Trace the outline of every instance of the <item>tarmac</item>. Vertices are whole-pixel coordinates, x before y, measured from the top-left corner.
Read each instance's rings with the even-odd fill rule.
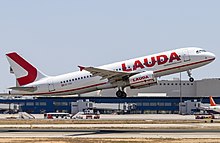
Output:
[[[171,138],[175,139],[184,138],[193,138],[198,139],[198,138],[202,139],[211,138],[220,139],[220,130],[212,130],[204,129],[200,130],[192,129],[161,129],[155,129],[133,130],[127,129],[119,130],[113,129],[115,130],[77,130],[73,129],[69,130],[65,129],[36,129],[32,130],[22,129],[1,129],[0,132],[0,137],[9,138],[13,137],[14,138],[114,138],[161,138]]]
[[[101,114],[100,117],[101,117],[100,120],[194,120],[195,118],[195,116],[193,115],[187,115],[171,114],[129,114],[121,115],[105,114]],[[13,117],[17,118],[20,116],[17,114],[1,114],[0,117],[0,119],[4,119],[9,117]],[[44,115],[42,114],[31,114],[37,119],[44,119]]]
[[[174,138],[172,139],[181,138],[202,138],[200,139],[211,138],[220,139],[220,123],[184,123],[184,121],[186,120],[195,121],[195,117],[191,115],[184,116],[175,114],[176,115],[164,114],[151,114],[145,115],[141,114],[135,115],[101,115],[101,119],[96,121],[95,123],[87,124],[73,124],[69,123],[59,124],[54,124],[53,122],[54,120],[43,119],[43,114],[34,115],[37,120],[33,119],[38,123],[30,124],[19,124],[19,120],[20,121],[24,121],[19,119],[15,119],[18,123],[14,124],[9,123],[5,124],[0,124],[0,138],[113,138],[129,138],[127,139],[136,138]],[[147,122],[142,124],[129,124],[125,122],[132,120],[142,120],[147,121],[162,120],[162,123],[158,124],[151,124]],[[120,124],[112,124],[98,123],[102,120],[109,120],[110,122],[116,120],[121,120],[124,122]],[[183,123],[178,124],[166,123],[163,124],[163,120],[165,122],[169,120],[179,120]],[[0,117],[3,121],[6,117],[12,116],[16,117],[18,115],[0,115]],[[47,120],[53,123],[47,124],[40,123],[40,121],[45,121]],[[67,120],[72,120],[71,118]],[[23,120],[26,121],[30,121],[28,120]],[[64,119],[61,120],[65,121]]]
[[[42,129],[84,129],[116,129],[114,130],[121,129],[219,129],[220,132],[220,123],[195,123],[177,124],[100,124],[96,123],[94,124],[4,124],[0,125],[0,129]]]

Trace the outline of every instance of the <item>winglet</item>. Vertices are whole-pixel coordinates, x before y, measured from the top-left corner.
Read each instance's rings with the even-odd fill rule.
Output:
[[[86,68],[82,66],[78,66],[80,70],[81,71],[85,69]]]
[[[216,106],[216,104],[212,96],[209,97],[210,101],[210,105],[212,106]]]

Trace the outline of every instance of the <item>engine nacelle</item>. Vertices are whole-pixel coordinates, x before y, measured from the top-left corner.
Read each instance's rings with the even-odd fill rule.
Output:
[[[130,85],[131,89],[137,88],[141,88],[151,86],[157,84],[157,78],[154,77],[153,71],[145,71],[147,72],[143,72],[130,77],[129,80]]]

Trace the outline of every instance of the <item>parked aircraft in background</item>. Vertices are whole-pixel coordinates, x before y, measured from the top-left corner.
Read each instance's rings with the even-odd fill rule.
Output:
[[[215,55],[200,48],[195,48],[183,48],[160,53],[152,55],[128,60],[102,66],[96,67],[87,67],[79,66],[80,71],[70,73],[62,75],[56,76],[48,76],[44,74],[39,70],[24,59],[15,52],[8,53],[6,56],[8,60],[11,67],[11,71],[16,75],[17,86],[8,89],[11,89],[10,94],[19,95],[68,95],[81,94],[98,90],[113,88],[118,88],[118,91],[116,93],[117,97],[121,98],[125,98],[127,95],[124,89],[129,86],[132,89],[147,87],[157,84],[157,78],[163,76],[185,71],[187,71],[190,81],[193,82],[194,80],[191,74],[191,70],[196,68],[201,67],[215,60]]]
[[[220,105],[217,105],[214,100],[212,96],[208,97],[210,98],[210,106],[208,108],[209,111],[214,111],[212,112],[220,113]]]
[[[209,99],[210,104],[200,104],[198,107],[199,109],[207,112],[208,113],[214,114],[212,113],[216,114],[219,114],[220,112],[220,105],[217,105],[214,100],[212,96],[210,96]]]

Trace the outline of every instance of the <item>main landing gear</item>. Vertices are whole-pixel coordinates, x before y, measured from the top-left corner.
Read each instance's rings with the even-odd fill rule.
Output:
[[[126,98],[127,96],[126,92],[125,92],[123,87],[121,91],[120,87],[119,89],[116,93],[116,96],[119,98]]]
[[[187,73],[190,78],[189,79],[190,82],[194,82],[194,77],[193,79],[191,70],[188,70]]]

